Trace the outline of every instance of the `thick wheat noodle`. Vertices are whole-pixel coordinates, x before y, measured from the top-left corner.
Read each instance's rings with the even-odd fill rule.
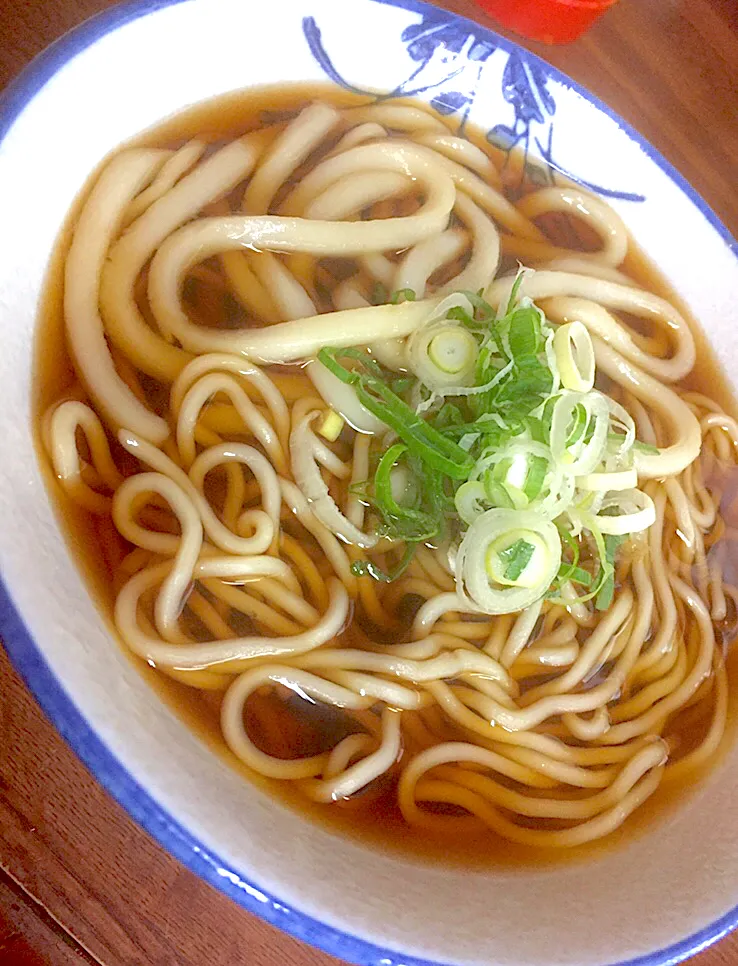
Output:
[[[271,578],[265,577],[249,586],[250,593],[261,598],[271,606],[278,609],[304,627],[310,627],[315,625],[320,617],[318,611],[302,597],[298,587],[297,593]]]
[[[283,393],[269,376],[259,367],[251,365],[241,357],[222,353],[216,353],[199,356],[185,367],[172,385],[170,397],[170,407],[174,413],[178,413],[184,396],[194,383],[203,376],[213,371],[223,371],[239,377],[261,397],[268,407],[270,415],[283,446],[286,448],[290,422],[289,413]]]
[[[422,130],[436,131],[446,133],[448,129],[439,118],[425,109],[408,105],[378,104],[368,106],[351,108],[344,111],[342,116],[350,123],[376,123],[391,129],[407,132]]]
[[[500,256],[500,235],[494,222],[471,200],[461,193],[457,193],[455,210],[461,220],[466,226],[472,237],[469,259],[460,272],[439,289],[440,293],[448,294],[454,291],[462,290],[477,291],[484,288],[486,281],[495,275],[499,266]]]
[[[573,640],[564,644],[544,645],[537,643],[530,645],[524,650],[510,670],[512,677],[517,680],[540,675],[549,675],[553,669],[570,667],[576,660],[580,649],[577,641]]]
[[[382,739],[378,748],[359,761],[347,767],[343,773],[331,778],[309,779],[302,784],[307,795],[315,800],[324,802],[347,797],[354,794],[390,769],[399,756],[401,749],[400,712],[387,706],[382,713]]]
[[[144,493],[156,493],[166,501],[175,515],[180,525],[180,536],[171,566],[165,565],[168,569],[157,596],[154,612],[156,628],[165,641],[176,640],[179,632],[178,621],[203,542],[203,527],[197,510],[187,495],[172,479],[160,473],[139,473],[123,482],[116,492],[113,502],[113,518],[120,527],[120,514],[126,512],[137,495]]]
[[[715,678],[713,687],[715,692],[713,713],[709,728],[699,746],[677,761],[668,764],[665,775],[665,781],[680,781],[709,761],[718,750],[727,725],[729,686],[728,678],[723,663],[720,661],[715,664],[714,670]]]
[[[242,587],[220,579],[203,578],[201,582],[203,587],[209,594],[215,603],[226,615],[230,612],[243,615],[269,635],[288,638],[302,632],[305,628],[299,622],[279,611],[264,600],[256,591],[256,585],[250,582]],[[248,661],[229,661],[219,665],[217,670],[226,673],[238,673],[252,662]]]
[[[660,382],[625,359],[595,335],[592,339],[598,369],[615,382],[626,386],[631,393],[645,402],[660,415],[669,429],[669,436],[673,441],[656,454],[637,452],[634,457],[639,477],[647,479],[676,475],[683,470],[699,456],[702,440],[700,424],[689,408],[670,387]]]
[[[606,706],[601,706],[593,710],[591,717],[587,719],[573,712],[565,712],[562,716],[562,723],[574,738],[584,742],[589,742],[598,738],[607,731],[610,725],[609,715]]]
[[[120,154],[105,168],[93,188],[79,216],[65,265],[64,310],[67,337],[74,361],[99,412],[116,428],[126,426],[159,444],[169,435],[166,422],[141,403],[117,373],[106,340],[109,330],[100,315],[101,280],[111,244],[120,228],[123,214],[128,204],[151,179],[168,155],[157,150],[130,150]]]
[[[279,258],[270,252],[264,250],[253,261],[253,272],[265,289],[269,291],[281,320],[288,321],[316,315],[316,307],[305,289]]]
[[[121,431],[119,441],[124,448],[156,471],[169,477],[182,489],[198,510],[206,533],[212,542],[225,552],[237,554],[263,554],[271,545],[275,530],[272,517],[262,509],[250,510],[248,519],[253,529],[253,534],[247,537],[232,532],[220,521],[207,499],[184,471],[153,446],[129,433]],[[261,485],[267,504],[277,495],[278,476],[263,455],[252,447],[242,446],[236,458],[248,463]],[[231,449],[238,444],[230,444]]]
[[[527,645],[540,615],[544,600],[540,599],[529,606],[519,613],[511,628],[500,654],[500,661],[503,667],[510,669],[520,654]]]
[[[345,219],[377,203],[408,192],[413,187],[410,179],[400,172],[378,170],[378,171],[357,171],[330,185],[306,205],[304,209],[296,213],[311,220],[334,221]]]
[[[439,588],[449,590],[453,590],[453,578],[441,566],[429,547],[421,546],[416,551],[414,559],[430,579],[434,581]]]
[[[638,783],[612,807],[595,818],[582,822],[570,829],[557,831],[525,828],[503,817],[480,797],[449,783],[425,781],[416,785],[416,793],[431,801],[438,801],[461,806],[479,817],[494,831],[506,838],[520,844],[553,848],[567,848],[582,844],[602,837],[621,825],[627,816],[651,796],[660,783],[663,773],[663,764],[646,773]],[[666,757],[663,750],[662,760]]]
[[[613,726],[603,739],[609,743],[621,742],[644,733],[651,726],[681,706],[694,692],[708,674],[712,663],[715,640],[714,632],[708,611],[704,603],[685,582],[672,576],[671,583],[675,592],[691,610],[696,620],[700,636],[699,649],[696,661],[685,678],[678,687],[653,704],[647,711],[630,721]]]
[[[251,265],[249,253],[233,250],[221,253],[219,259],[234,295],[250,316],[255,316],[268,324],[273,324],[281,321],[277,308],[272,297],[260,282]]]
[[[196,454],[194,431],[201,412],[211,398],[220,393],[226,395],[245,425],[249,428],[270,457],[279,472],[286,471],[286,457],[277,433],[269,421],[261,414],[235,379],[227,373],[215,371],[202,376],[190,386],[181,402],[177,415],[176,434],[178,448],[186,467],[192,464]]]
[[[445,615],[455,613],[464,613],[469,614],[478,612],[470,605],[465,603],[456,592],[445,592],[434,597],[430,596],[417,612],[413,623],[412,632],[418,636],[423,636],[429,633],[437,621]]]
[[[357,260],[359,264],[366,272],[370,276],[383,285],[390,291],[393,281],[395,269],[395,264],[382,253],[377,252],[375,253],[367,253],[359,256]]]
[[[259,329],[227,330],[208,329],[191,322],[179,304],[182,282],[192,264],[231,248],[241,248],[259,235],[258,219],[233,218],[202,219],[173,234],[160,248],[151,265],[149,285],[151,304],[161,326],[194,352],[225,352],[245,355],[254,362],[267,363],[289,362],[314,356],[324,346],[345,346],[365,344],[376,339],[389,339],[407,336],[422,324],[436,304],[437,300],[377,306],[316,316]],[[299,219],[283,220],[270,217],[263,219],[272,240],[279,238],[284,251],[288,237],[299,247],[314,250],[317,246],[304,229],[312,223],[298,224]],[[337,224],[325,222],[318,235],[326,245],[343,253]],[[343,223],[341,227],[362,230],[371,223]]]
[[[370,440],[368,436],[357,433],[354,442],[350,485],[348,487],[344,513],[346,517],[357,530],[362,531],[365,517],[365,506],[360,497],[354,490],[367,479],[369,472],[369,450]],[[375,581],[369,575],[357,579],[356,583],[359,599],[370,620],[378,627],[396,632],[399,628],[398,621],[379,598]],[[356,548],[349,548],[352,564],[363,558],[363,552]]]
[[[313,699],[322,703],[339,707],[360,710],[371,706],[373,699],[360,696],[347,689],[302,670],[279,664],[268,664],[245,672],[233,682],[226,693],[221,710],[221,720],[224,737],[232,751],[245,763],[260,773],[269,777],[293,780],[313,777],[321,774],[328,760],[328,751],[317,755],[291,760],[276,758],[258,749],[247,735],[243,720],[243,708],[249,696],[257,689],[268,683],[284,683],[298,688]]]
[[[375,122],[368,121],[350,128],[340,139],[333,150],[329,152],[329,156],[341,153],[348,149],[371,140],[384,139],[388,136],[385,128]]]
[[[429,151],[429,155],[434,154],[442,170],[452,178],[458,190],[466,195],[484,211],[493,218],[495,223],[524,239],[534,241],[542,241],[544,237],[536,225],[516,207],[510,203],[503,193],[467,169],[463,164]]]
[[[565,694],[576,688],[593,669],[604,663],[604,659],[611,651],[613,643],[617,636],[628,632],[625,622],[633,602],[632,597],[622,595],[608,612],[608,617],[617,611],[622,611],[617,621],[613,617],[613,625],[607,620],[602,620],[582,646],[576,661],[566,672],[550,681],[537,686],[526,693],[526,704],[554,694]],[[635,630],[630,629],[631,637],[639,640],[639,652],[642,641],[650,627],[653,608],[653,592],[644,566],[640,564],[633,571],[638,594],[638,622]]]
[[[495,188],[500,188],[500,176],[490,159],[483,150],[464,138],[450,134],[446,134],[427,132],[422,132],[415,135],[414,140],[420,144],[444,155],[448,158],[459,163],[472,170]]]
[[[491,803],[523,816],[573,821],[586,820],[615,805],[648,769],[662,764],[664,759],[664,747],[655,743],[643,749],[629,760],[610,786],[583,799],[565,799],[533,797],[505,787],[487,775],[448,766],[457,762],[487,764],[482,757],[471,756],[469,746],[449,744],[417,756],[403,775],[400,798],[407,810],[406,819],[425,821],[428,813],[419,813],[413,794],[414,787],[424,773],[433,770],[437,776],[476,791]]]
[[[200,160],[208,145],[203,141],[193,139],[185,144],[175,152],[166,160],[149,186],[137,195],[135,199],[130,203],[124,214],[123,227],[127,227],[154,202],[168,192],[184,174],[185,174]]]
[[[102,275],[99,297],[106,334],[137,368],[159,379],[171,382],[191,358],[189,354],[166,341],[147,324],[135,303],[134,286],[140,271],[157,248],[173,231],[196,215],[204,205],[225,195],[250,172],[259,155],[263,138],[256,134],[234,141],[211,156],[180,181],[165,195],[149,207],[107,253],[107,260]]]
[[[293,473],[301,491],[307,500],[311,511],[318,521],[334,534],[342,539],[345,543],[363,548],[372,548],[376,543],[378,538],[359,529],[342,513],[331,495],[318,467],[316,448],[320,444],[309,426],[317,413],[309,411],[292,430],[290,437],[290,456]]]
[[[519,293],[529,297],[535,302],[560,298],[588,300],[608,309],[624,311],[642,318],[668,327],[677,347],[672,359],[678,360],[671,373],[673,379],[681,378],[689,372],[695,361],[695,347],[694,338],[688,323],[675,308],[663,299],[637,288],[589,276],[565,272],[540,271],[525,275]],[[499,307],[506,304],[515,278],[498,278],[488,287],[485,296],[492,305]],[[615,321],[607,323],[615,336]]]
[[[116,602],[115,614],[118,630],[134,652],[148,660],[185,669],[205,669],[218,665],[222,667],[239,663],[291,655],[320,646],[335,637],[343,627],[348,616],[348,596],[338,581],[332,580],[329,585],[330,599],[329,608],[318,623],[309,629],[293,635],[274,638],[262,636],[240,637],[225,641],[217,641],[188,645],[169,645],[164,641],[143,633],[138,625],[136,613],[139,599],[143,593],[171,574],[171,565],[167,563],[154,566],[135,575],[122,589]]]
[[[574,218],[582,220],[600,236],[603,247],[595,253],[577,256],[586,260],[596,260],[612,267],[617,267],[623,262],[628,250],[629,241],[626,227],[614,210],[591,195],[570,187],[548,187],[528,194],[517,206],[519,211],[532,220],[551,212],[563,212]]]
[[[392,286],[393,290],[400,291],[409,289],[419,298],[424,298],[429,278],[446,263],[454,260],[467,246],[467,235],[460,229],[449,229],[444,232],[420,242],[409,250],[398,264]],[[345,284],[341,296],[344,307],[360,307],[362,301],[367,304],[363,297],[356,288],[354,282],[354,287]]]
[[[626,327],[613,316],[607,309],[593,301],[586,299],[559,296],[543,301],[544,311],[555,321],[581,321],[591,333],[596,335],[621,355],[651,375],[667,382],[673,382],[684,377],[691,369],[694,363],[694,344],[689,338],[679,341],[672,356],[662,359],[641,350]]]
[[[330,752],[322,772],[323,779],[334,778],[346,769],[353,760],[364,752],[370,750],[373,744],[371,735],[356,733],[348,736],[337,744]]]
[[[501,685],[495,681],[489,680],[485,677],[475,672],[464,672],[459,675],[458,680],[459,684],[466,685],[480,692],[486,696],[491,698],[500,704],[511,709],[515,708],[515,702],[519,695],[516,688],[512,687],[510,689],[511,693],[506,692]]]
[[[687,654],[682,642],[678,640],[669,656],[674,662],[665,661],[663,666],[659,668],[660,673],[653,681],[644,685],[631,697],[623,700],[611,710],[610,716],[613,724],[631,720],[649,709],[659,700],[673,691],[684,681],[687,671]]]
[[[381,677],[361,672],[348,671],[338,667],[321,671],[322,677],[326,680],[342,685],[363,696],[369,696],[389,707],[405,711],[416,711],[431,706],[433,701],[430,695],[392,680],[387,680]]]
[[[101,483],[111,490],[115,490],[122,478],[112,459],[106,435],[96,413],[83,403],[75,400],[69,400],[57,405],[49,415],[46,445],[49,452],[56,477],[73,500],[96,515],[110,513],[110,497],[92,490],[84,480],[84,466],[80,458],[76,438],[77,429],[82,429],[89,448],[93,467]]]
[[[296,169],[320,144],[338,122],[340,115],[336,109],[327,104],[315,103],[305,108],[272,143],[260,160],[243,196],[242,209],[244,213],[268,212],[275,194]]]
[[[331,532],[312,514],[308,502],[297,487],[290,481],[281,479],[280,484],[283,501],[303,525],[317,540],[331,565],[336,575],[342,582],[352,597],[356,595],[356,579],[352,573],[349,559],[343,546]]]
[[[310,670],[337,668],[348,670],[370,671],[388,676],[393,676],[415,683],[421,683],[438,679],[454,678],[468,672],[484,675],[486,679],[502,684],[508,691],[512,683],[504,668],[497,662],[482,653],[464,650],[446,651],[425,661],[415,661],[390,655],[377,654],[354,649],[324,650],[296,660],[298,665]]]
[[[540,781],[552,782],[554,774],[559,781],[583,787],[603,787],[607,782],[609,771],[590,772],[576,763],[579,757],[579,751],[541,733],[525,730],[509,731],[502,727],[493,725],[485,716],[489,706],[483,695],[474,695],[470,688],[461,693],[466,697],[471,697],[484,708],[483,714],[478,714],[464,703],[445,682],[436,681],[424,685],[434,697],[446,716],[467,730],[493,744],[508,758],[525,766],[536,783]]]
[[[569,254],[557,257],[543,263],[536,263],[536,270],[569,273],[590,276],[630,287],[639,287],[632,278],[620,270],[595,260],[585,258],[580,255]]]

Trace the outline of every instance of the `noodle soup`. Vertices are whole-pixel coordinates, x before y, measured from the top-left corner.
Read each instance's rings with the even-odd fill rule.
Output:
[[[630,817],[650,813],[714,761],[727,726],[729,685],[724,656],[736,619],[731,555],[736,425],[707,348],[651,272],[614,211],[573,185],[535,186],[471,130],[462,139],[422,103],[370,103],[323,89],[286,88],[226,97],[170,120],[111,157],[92,181],[59,247],[37,345],[38,442],[69,538],[120,640],[199,734],[290,803],[349,833],[448,861],[536,860],[612,839]]]

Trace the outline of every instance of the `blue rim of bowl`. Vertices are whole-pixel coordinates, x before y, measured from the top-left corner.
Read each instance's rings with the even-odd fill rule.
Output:
[[[190,870],[245,908],[276,927],[332,955],[365,966],[443,966],[437,961],[403,955],[332,927],[282,902],[241,877],[183,826],[140,785],[102,741],[58,681],[26,627],[5,584],[0,577],[0,637],[11,660],[50,721],[87,768],[138,824]],[[107,33],[155,11],[192,0],[129,0],[84,22],[47,48],[0,94],[0,145],[22,110],[63,65]],[[596,97],[555,68],[518,45],[465,18],[449,14],[450,19],[465,23],[478,34],[480,30],[507,52],[518,50],[528,59],[540,64],[556,81],[572,89],[612,119],[690,199],[738,258],[738,243],[715,213],[675,168],[633,128]],[[738,926],[738,905],[716,921],[671,946],[613,965],[617,966],[672,966],[707,948]],[[372,0],[383,5],[398,7],[422,14],[437,9],[421,0]]]

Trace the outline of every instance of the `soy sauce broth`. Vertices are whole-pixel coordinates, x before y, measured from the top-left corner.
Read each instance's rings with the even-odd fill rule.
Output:
[[[337,834],[419,861],[481,870],[577,861],[614,849],[672,813],[699,781],[691,774],[687,787],[663,786],[620,828],[602,841],[570,850],[535,850],[513,844],[484,829],[460,842],[449,836],[439,837],[406,825],[395,802],[395,777],[391,773],[348,801],[327,806],[309,802],[287,782],[277,782],[255,775],[230,752],[222,737],[219,722],[220,695],[187,687],[155,671],[124,648],[148,683],[208,747],[280,803]],[[67,349],[63,321],[63,266],[75,217],[88,190],[84,188],[60,237],[49,270],[35,338],[33,396],[35,442],[59,523],[73,558],[83,574],[95,603],[116,638],[112,617],[115,595],[113,572],[129,548],[108,518],[96,518],[69,502],[57,484],[40,443],[41,415],[77,381]],[[227,95],[184,111],[133,140],[130,144],[175,147],[195,135],[215,144],[291,116],[309,101],[321,99],[342,107],[371,103],[366,99],[326,86],[293,85]],[[245,710],[251,738],[266,751],[287,757],[316,753],[332,746],[346,734],[347,722],[339,712],[317,706],[283,690],[272,697],[254,696]],[[700,328],[694,325],[698,348],[696,367],[682,385],[716,399],[732,416],[738,411],[728,382]],[[641,252],[632,247],[623,269],[646,288],[669,299],[688,319],[688,311]],[[698,707],[684,717],[683,743],[688,748],[709,707]],[[731,699],[728,728],[719,753],[703,771],[713,768],[733,739],[736,726],[736,702]],[[464,134],[499,163],[500,154],[487,143],[482,132],[470,127]],[[738,687],[738,658],[728,650],[727,667],[731,696]],[[349,627],[344,636],[347,646],[359,631]],[[464,737],[449,723],[448,740]],[[738,491],[738,479],[727,488],[734,496]],[[520,168],[520,159],[513,159],[513,168]],[[730,634],[721,642],[728,649]],[[738,577],[738,561],[733,568]]]

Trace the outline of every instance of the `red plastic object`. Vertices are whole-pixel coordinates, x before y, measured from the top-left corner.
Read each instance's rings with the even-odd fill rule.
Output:
[[[530,39],[552,44],[568,43],[576,39],[590,27],[598,17],[615,4],[618,0],[475,0],[478,4],[505,27]]]

